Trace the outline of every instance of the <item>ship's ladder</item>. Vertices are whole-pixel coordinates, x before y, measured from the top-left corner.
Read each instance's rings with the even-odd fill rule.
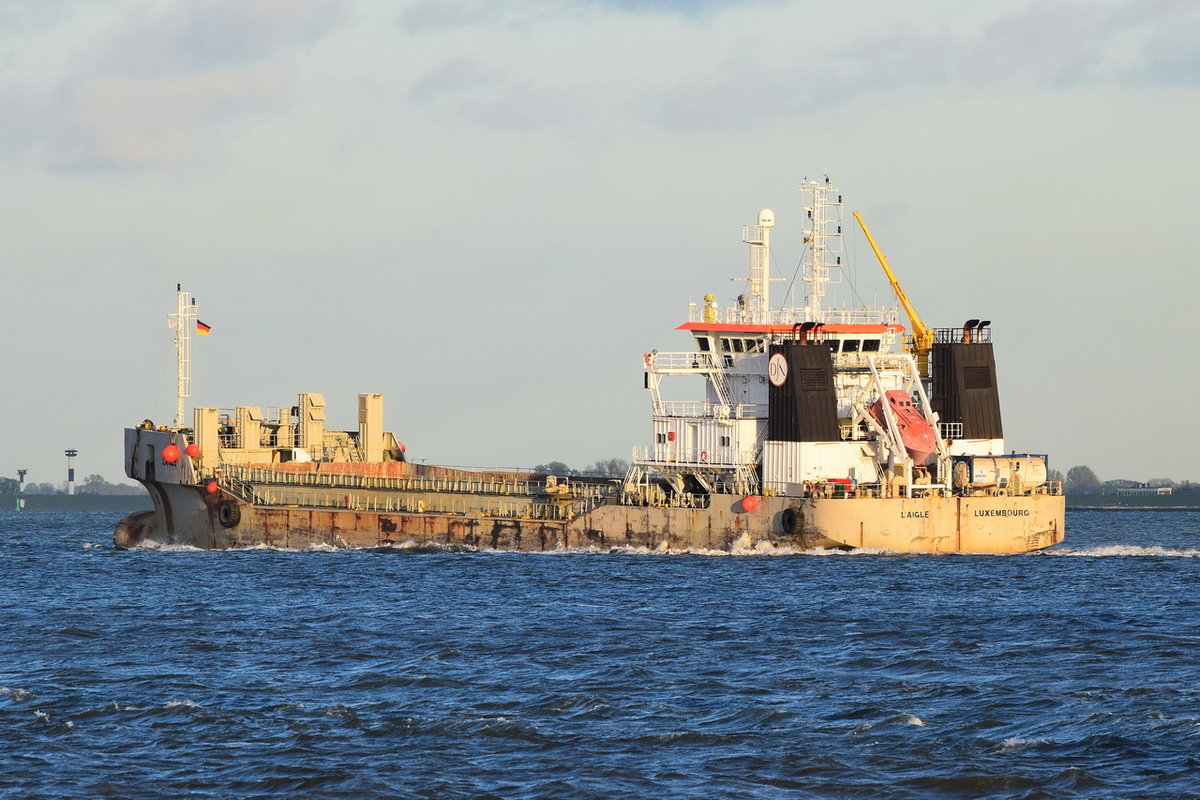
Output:
[[[738,487],[738,491],[752,495],[756,495],[760,493],[758,475],[754,467],[744,465],[738,465],[735,471],[735,477]]]
[[[717,396],[718,402],[722,405],[727,406],[731,405],[732,394],[729,385],[727,375],[723,367],[719,366],[713,356],[706,354],[709,368],[708,374]]]
[[[647,483],[647,474],[645,468],[637,463],[632,463],[628,470],[622,484],[622,491],[627,494],[631,494],[635,493],[637,489]]]

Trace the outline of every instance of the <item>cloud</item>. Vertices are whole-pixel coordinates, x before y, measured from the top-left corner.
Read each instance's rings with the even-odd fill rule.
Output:
[[[408,95],[410,102],[451,111],[456,117],[489,127],[523,129],[634,116],[674,133],[726,132],[841,106],[870,96],[932,90],[972,91],[1008,86],[1056,92],[1091,86],[1176,86],[1200,84],[1200,5],[1182,0],[1135,0],[1031,2],[1014,8],[1006,3],[959,7],[948,13],[914,16],[896,12],[866,19],[854,7],[832,8],[815,20],[821,35],[808,34],[809,46],[784,46],[780,33],[807,19],[800,4],[759,0],[774,7],[775,30],[760,36],[761,13],[734,2],[668,0],[575,0],[555,3],[502,0],[428,0],[407,7],[400,23],[410,31],[435,34],[423,40],[432,47],[469,52],[470,58],[453,58],[415,80]],[[528,46],[502,51],[445,34],[459,28],[479,28],[478,35],[491,37],[492,28],[508,28],[502,42],[522,41]],[[575,40],[594,58],[612,47],[611,60],[586,64],[575,53],[544,44],[551,35],[557,40]],[[724,15],[720,30],[661,18]],[[529,34],[533,23],[554,25],[542,39]],[[614,45],[625,40],[633,44],[623,51]]]
[[[849,46],[843,55],[868,63],[873,52],[895,50],[906,58],[884,58],[877,63],[884,69],[864,72],[862,83],[878,78],[915,86],[972,85],[1000,85],[1019,82],[1059,88],[1099,85],[1160,85],[1171,82],[1199,83],[1195,43],[1200,37],[1200,6],[1176,0],[1144,0],[1110,3],[1075,2],[1033,3],[1024,8],[986,21],[974,35],[953,35],[947,29],[932,33],[909,25],[886,37],[872,37]]]
[[[346,14],[346,0],[308,0],[300,4],[289,0],[207,0],[179,4],[168,13],[141,21],[113,39],[106,51],[99,55],[100,68],[109,71],[144,74],[148,72],[187,73],[253,64],[270,58],[281,50],[315,43],[331,30]]]
[[[718,131],[745,128],[767,118],[776,119],[837,107],[873,94],[931,89],[979,89],[1018,84],[1060,91],[1100,85],[1200,87],[1200,5],[1174,0],[1160,0],[1151,4],[1041,3],[976,24],[973,33],[952,32],[948,23],[931,27],[927,21],[883,20],[879,29],[853,35],[821,52],[800,50],[772,61],[749,50],[727,58],[720,65],[650,90],[640,103],[663,129],[679,131]]]
[[[486,68],[476,59],[462,57],[451,60],[414,81],[408,92],[409,99],[418,104],[432,104],[494,88],[503,81],[500,75],[494,70]]]
[[[730,10],[742,9],[755,2],[743,0],[580,0],[580,5],[609,9],[632,14],[676,15],[686,17],[698,17]],[[780,4],[784,0],[757,0],[757,4],[773,3]]]
[[[278,66],[266,64],[242,69],[210,70],[198,74],[148,78],[102,77],[81,81],[69,90],[56,114],[55,132],[46,143],[48,164],[52,169],[67,171],[141,170],[169,166],[189,160],[215,143],[214,125],[280,100],[288,83],[287,73]]]
[[[675,132],[702,131],[722,131],[738,129],[751,125],[764,116],[781,116],[779,91],[798,91],[803,95],[805,87],[783,85],[761,74],[750,74],[739,70],[723,71],[718,75],[710,75],[701,80],[678,83],[643,99],[640,104],[661,128]],[[816,101],[811,97],[802,96],[793,101],[802,106],[812,105]]]
[[[23,35],[61,23],[77,12],[89,0],[5,0],[0,6],[0,39]]]
[[[494,22],[508,15],[507,5],[499,0],[424,0],[412,4],[402,11],[399,17],[399,24],[404,30],[413,33],[474,27]]]
[[[1034,81],[1055,86],[1073,86],[1103,78],[1107,53],[1112,49],[1115,40],[1128,34],[1137,24],[1128,6],[1105,7],[1098,4],[1057,3],[1032,5],[1016,13],[996,19],[982,29],[978,37],[958,43],[947,65],[954,75],[991,84],[1015,80]]]
[[[408,98],[416,104],[446,108],[455,116],[468,117],[484,127],[503,130],[527,130],[557,126],[566,121],[577,121],[586,114],[584,107],[576,98],[578,93],[565,88],[515,80],[496,69],[486,67],[474,59],[457,57],[416,80],[409,89]]]
[[[150,13],[142,4],[90,10],[93,18],[82,17],[85,7],[77,7],[77,16],[45,18],[49,27],[23,33],[21,43],[30,53],[72,47],[55,65],[61,72],[44,78],[45,68],[26,68],[24,80],[8,75],[0,93],[7,117],[18,119],[0,135],[0,146],[11,159],[35,155],[50,169],[62,171],[137,171],[173,166],[220,150],[223,128],[239,118],[281,106],[295,82],[289,52],[315,44],[338,24],[346,12],[346,0],[314,0],[300,4],[284,0],[206,0],[174,4],[159,13]],[[79,32],[84,18],[92,22],[84,37]],[[60,25],[74,24],[70,36]]]
[[[787,0],[540,0],[420,0],[402,11],[399,18],[400,27],[411,33],[432,32],[476,27],[498,23],[521,27],[545,21],[556,21],[609,12],[642,16],[668,16],[699,18],[718,14],[726,10],[740,10],[749,5],[766,4],[783,5]]]
[[[1200,86],[1200,47],[1196,46],[1200,39],[1200,6],[1191,0],[1166,0],[1159,3],[1159,16],[1150,28],[1145,45],[1145,56],[1142,62],[1143,77],[1153,80],[1165,86]]]
[[[510,87],[493,100],[474,106],[474,117],[488,127],[509,130],[528,130],[579,124],[587,114],[576,98],[576,94],[564,87],[550,87],[518,84]]]

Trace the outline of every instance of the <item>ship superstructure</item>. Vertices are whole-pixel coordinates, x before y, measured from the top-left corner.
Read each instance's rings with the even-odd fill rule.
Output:
[[[804,184],[803,277],[810,287],[805,305],[771,304],[770,238],[776,221],[772,210],[761,210],[756,224],[744,227],[742,240],[750,246],[748,288],[730,307],[720,308],[712,295],[689,307],[689,319],[678,328],[691,334],[694,348],[683,352],[651,352],[644,354],[645,385],[651,396],[653,444],[636,449],[628,489],[650,494],[659,478],[677,493],[730,493],[804,496],[834,483],[885,496],[951,492],[952,455],[1004,453],[996,401],[994,425],[967,439],[961,419],[947,419],[935,409],[928,357],[916,355],[913,337],[905,336],[897,308],[834,308],[826,306],[827,288],[843,268],[843,200],[826,176]],[[992,398],[996,398],[989,329],[975,326],[955,344],[975,344]],[[669,400],[673,378],[698,375],[706,381],[703,401]],[[950,371],[943,369],[937,384],[946,398],[961,396]],[[949,344],[955,333],[943,331],[934,349]]]

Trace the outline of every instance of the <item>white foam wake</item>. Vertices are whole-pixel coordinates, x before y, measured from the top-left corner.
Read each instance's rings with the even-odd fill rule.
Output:
[[[146,550],[166,552],[207,552],[201,548],[188,545],[176,544],[166,544],[153,540],[147,539],[138,543],[133,549],[138,550]]]
[[[1177,549],[1159,546],[1107,545],[1076,550],[1067,548],[1058,548],[1042,551],[1043,554],[1053,556],[1093,557],[1196,557],[1200,556],[1200,549],[1188,548]]]

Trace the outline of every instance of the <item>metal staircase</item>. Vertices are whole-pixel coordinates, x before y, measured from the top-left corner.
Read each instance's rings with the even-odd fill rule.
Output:
[[[732,405],[732,394],[728,382],[728,378],[724,369],[711,354],[705,354],[708,369],[707,373],[720,404],[726,406]]]

